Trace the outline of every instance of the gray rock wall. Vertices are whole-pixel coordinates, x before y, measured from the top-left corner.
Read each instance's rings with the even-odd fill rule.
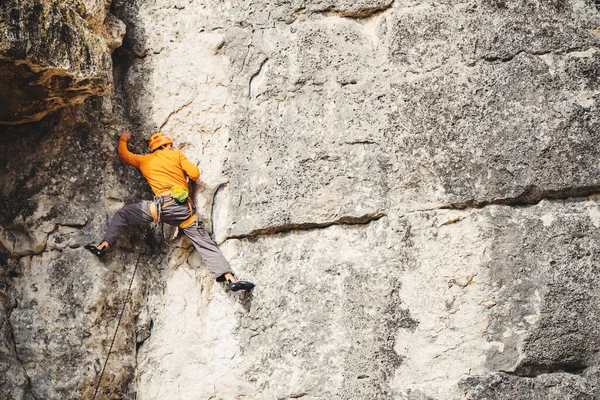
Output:
[[[598,193],[600,174],[597,168],[598,10],[592,2],[570,0],[535,2],[526,0],[443,2],[417,1],[267,1],[233,2],[120,0],[79,10],[91,28],[100,26],[108,10],[128,26],[124,42],[101,72],[114,78],[114,91],[31,124],[2,128],[1,234],[2,266],[2,372],[0,395],[11,398],[80,398],[94,395],[119,316],[122,322],[103,376],[98,398],[273,399],[593,399],[600,396],[598,266]],[[133,148],[143,153],[149,134],[162,129],[203,171],[193,197],[203,220],[240,276],[258,283],[252,295],[239,295],[214,282],[187,239],[134,227],[101,263],[80,247],[101,236],[109,217],[119,206],[152,196],[136,170],[121,163],[115,155],[117,132],[127,125],[134,133]],[[134,270],[131,300],[122,309]]]

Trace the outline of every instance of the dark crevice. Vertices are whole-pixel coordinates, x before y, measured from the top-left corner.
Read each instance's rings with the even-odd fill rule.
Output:
[[[211,215],[210,222],[211,226],[210,228],[210,232],[213,236],[215,233],[215,228],[214,224],[215,218],[215,203],[218,196],[224,188],[226,186],[227,182],[222,182],[224,183],[219,184],[213,194],[212,198],[212,202],[210,206],[211,211],[210,212],[210,217]]]
[[[252,98],[256,96],[253,96],[253,83],[258,76],[262,73],[266,65],[269,60],[269,58],[265,58],[261,63],[258,69],[251,77],[248,84],[248,90],[249,98]]]
[[[513,54],[508,55],[503,57],[497,56],[485,56],[480,59],[487,62],[508,62],[512,60],[521,54],[525,54],[537,56],[541,56],[549,54],[568,54],[578,52],[583,52],[587,51],[591,49],[596,49],[592,46],[590,47],[576,47],[565,49],[544,50],[536,51],[521,50]],[[474,63],[470,65],[474,65]]]
[[[26,389],[26,395],[25,399],[32,400],[38,400],[33,394],[31,380],[30,376],[28,372],[25,368],[23,363],[17,351],[16,342],[14,336],[14,330],[10,318],[13,310],[17,308],[18,303],[15,301],[12,307],[8,308],[5,315],[4,320],[6,327],[2,326],[2,329],[7,329],[8,333],[9,346],[13,345],[14,357],[19,366],[20,366],[27,381]],[[4,343],[5,346],[8,343]]]
[[[30,396],[29,400],[37,400],[37,398],[33,393],[32,387],[31,378],[28,372],[25,368],[22,361],[21,360],[17,353],[16,354],[16,359],[20,364],[27,380],[27,391],[29,396]],[[12,333],[12,327],[10,323],[9,321],[9,325]]]
[[[586,52],[592,49],[598,50],[598,47],[592,46],[584,48],[582,47],[576,47],[562,51],[563,52],[557,52],[559,55],[560,53],[569,54],[579,52]]]
[[[420,210],[416,210],[407,214],[415,212],[424,212],[440,210],[461,210],[482,208],[491,205],[502,205],[515,207],[536,205],[543,200],[557,200],[580,199],[595,195],[600,195],[600,186],[589,186],[583,187],[565,188],[557,190],[542,190],[534,186],[530,186],[523,191],[519,196],[514,197],[486,200],[476,200],[474,199],[463,202],[458,202],[435,208]],[[229,236],[224,240],[235,239],[250,239],[262,236],[298,231],[317,229],[323,229],[335,225],[364,225],[377,220],[385,216],[387,214],[376,212],[357,217],[343,217],[337,220],[320,223],[308,222],[310,223],[302,223],[288,224],[258,229],[246,234],[234,235]]]
[[[367,145],[374,144],[378,144],[377,142],[369,140],[357,140],[355,141],[345,141],[344,144],[351,145],[355,145],[362,144]]]
[[[313,12],[313,14],[319,14],[327,16],[339,16],[339,17],[357,20],[364,20],[372,18],[379,15],[392,8],[395,1],[396,0],[392,0],[388,3],[380,6],[360,8],[360,9],[353,11],[338,9],[331,7],[321,10]],[[302,8],[297,10],[296,10],[294,14],[297,15],[305,10]]]
[[[438,209],[464,209],[481,208],[490,205],[525,206],[535,205],[544,200],[562,200],[587,197],[600,194],[600,186],[593,186],[566,188],[555,190],[542,190],[534,186],[530,186],[524,190],[521,194],[515,197],[477,201],[473,199],[465,202],[453,203],[441,207]]]
[[[546,364],[529,363],[520,365],[513,371],[498,371],[508,375],[526,378],[535,378],[544,374],[563,373],[577,375],[581,375],[589,367],[582,363],[568,363]]]
[[[290,394],[292,395],[288,396],[292,399],[296,399],[301,398],[308,395],[309,394],[305,392],[301,392],[301,393]]]
[[[149,338],[151,337],[154,326],[154,322],[152,318],[150,318],[150,321],[148,327],[147,332],[144,332],[144,337],[140,340],[136,336],[136,344],[135,355],[137,361],[138,355],[142,347]],[[137,336],[137,331],[136,334]]]
[[[532,55],[538,55],[536,56],[545,55],[553,52],[551,50],[547,51],[532,52],[524,50],[520,50],[520,51],[510,55],[502,57],[492,56],[485,56],[481,59],[487,62],[497,62],[495,61],[507,62],[512,60],[519,55],[524,53]]]
[[[348,81],[342,82],[341,81],[340,86],[344,87],[350,85],[356,85],[357,83],[357,81],[355,80],[352,80]]]
[[[126,46],[121,46],[114,51],[118,54],[116,54],[115,57],[121,59],[121,58],[128,59],[143,59],[147,57],[148,56],[148,52],[149,51],[145,50],[142,52],[137,52],[130,48]]]
[[[295,223],[269,227],[255,230],[246,234],[228,236],[225,240],[234,239],[249,239],[256,238],[260,236],[272,235],[291,232],[294,231],[303,231],[317,229],[322,229],[336,225],[365,225],[373,221],[379,220],[387,214],[375,212],[358,217],[352,217],[346,216],[333,221],[318,223],[311,222],[305,223]]]

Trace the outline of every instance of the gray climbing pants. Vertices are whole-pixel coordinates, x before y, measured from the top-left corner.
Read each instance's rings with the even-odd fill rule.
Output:
[[[229,273],[233,274],[229,264],[216,244],[210,237],[204,228],[204,224],[198,220],[182,230],[189,237],[195,248],[199,253],[210,271],[217,281],[220,282],[225,281],[224,274]],[[150,210],[151,201],[143,201],[139,203],[125,206],[116,212],[110,221],[105,235],[103,240],[108,242],[111,247],[118,237],[126,231],[129,226],[134,225],[138,225],[147,222],[153,222],[153,218]],[[166,205],[161,208],[160,218],[161,222],[176,226],[180,224],[190,217],[190,207],[186,204],[180,205],[174,202],[167,204],[171,199],[171,197],[163,197],[162,200]]]

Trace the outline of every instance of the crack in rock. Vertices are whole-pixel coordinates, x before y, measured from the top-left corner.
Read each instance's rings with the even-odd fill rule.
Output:
[[[25,394],[24,398],[33,400],[37,400],[33,393],[32,394],[31,378],[23,363],[22,359],[19,355],[14,337],[14,328],[10,319],[12,312],[17,307],[17,303],[15,300],[12,307],[8,307],[4,316],[0,318],[3,320],[0,326],[0,331],[4,337],[4,341],[2,344],[5,348],[7,350],[14,356],[14,360],[16,363],[17,368],[20,368],[26,380],[26,384],[23,389]],[[10,347],[12,349],[7,349],[6,346]],[[9,362],[7,358],[5,362]]]
[[[502,57],[496,56],[484,56],[481,60],[488,62],[496,62],[494,61],[508,62],[512,60],[516,57],[523,53],[525,54],[539,56],[545,55],[549,54],[553,52],[552,50],[541,51],[535,52],[525,50],[522,50],[510,55]]]
[[[355,145],[362,144],[366,145],[375,144],[379,144],[379,143],[374,141],[368,140],[357,140],[353,141],[345,141],[344,144],[351,145]]]
[[[465,218],[458,217],[453,219],[452,219],[445,222],[440,225],[440,227],[450,225],[459,222]]]
[[[214,236],[215,232],[215,209],[216,209],[215,205],[218,194],[223,190],[228,183],[227,181],[219,184],[214,191],[212,197],[211,195],[210,214],[210,219],[211,231],[210,231]]]
[[[289,396],[291,399],[295,399],[303,397],[308,395],[308,393],[304,392],[300,392],[302,393],[296,393],[292,394]]]
[[[261,63],[258,69],[252,76],[249,81],[249,97],[251,98],[256,97],[255,92],[256,94],[256,87],[260,85],[264,79],[264,76],[266,72],[266,66],[270,58],[265,58]]]
[[[600,186],[593,186],[566,188],[555,190],[542,190],[534,186],[529,186],[519,195],[515,197],[511,197],[478,201],[473,199],[463,202],[455,203],[451,203],[445,206],[440,207],[437,209],[456,209],[460,210],[478,208],[482,208],[489,205],[524,206],[528,206],[537,204],[543,200],[564,200],[574,198],[579,198],[588,197],[596,195],[600,195]]]
[[[348,216],[342,217],[336,220],[319,223],[314,222],[296,223],[274,226],[254,230],[249,233],[229,236],[223,241],[231,239],[247,239],[256,238],[260,236],[264,236],[290,232],[295,231],[301,231],[317,229],[323,229],[335,225],[365,225],[380,219],[387,214],[380,212],[373,212],[357,217]]]
[[[179,113],[180,112],[185,108],[189,106],[195,101],[198,96],[198,94],[196,94],[192,99],[185,103],[177,109],[173,111],[167,116],[165,120],[161,125],[158,131],[162,131],[163,127],[167,124],[172,116]]]
[[[551,54],[561,55],[577,53],[587,53],[598,49],[594,46],[587,47],[583,47],[579,46],[581,47],[576,47],[564,49],[556,49],[546,50],[532,51],[523,49],[513,54],[510,54],[506,56],[484,56],[478,60],[471,63],[466,64],[467,66],[472,67],[476,65],[480,61],[491,63],[498,62],[510,62],[519,55],[524,54],[534,56],[542,56],[546,55]]]
[[[518,367],[513,371],[507,371],[503,370],[497,371],[507,375],[525,378],[535,378],[540,376],[540,375],[560,373],[576,375],[581,375],[589,366],[582,364],[562,364],[551,364],[547,365],[537,364],[526,364]]]
[[[395,0],[392,0],[383,4],[377,5],[370,7],[366,7],[351,11],[343,9],[337,9],[332,6],[321,10],[313,11],[312,14],[319,14],[327,16],[337,16],[339,17],[357,20],[366,20],[376,16],[392,8]],[[294,14],[298,15],[304,11],[304,7],[296,10]]]

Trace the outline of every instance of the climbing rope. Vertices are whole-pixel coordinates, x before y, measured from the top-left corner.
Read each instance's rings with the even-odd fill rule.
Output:
[[[122,317],[124,313],[126,305],[128,304],[132,286],[134,279],[142,253],[140,252],[137,259],[127,292],[126,297],[119,315],[118,321],[109,349],[96,386],[94,389],[92,399],[95,399],[99,391],[103,375],[111,353],[118,332]]]

